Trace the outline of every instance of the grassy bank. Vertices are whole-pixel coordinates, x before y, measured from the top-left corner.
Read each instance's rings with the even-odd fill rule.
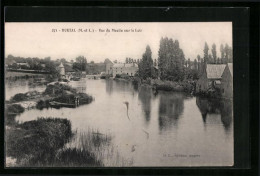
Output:
[[[12,98],[11,96],[10,103],[14,103],[24,101],[32,100],[38,98],[39,98],[43,95],[39,92],[35,91],[30,91],[25,93],[21,93],[15,94]]]
[[[156,91],[160,90],[169,91],[183,92],[190,93],[194,93],[195,91],[196,82],[187,80],[180,82],[168,81],[164,81],[156,79],[153,80],[149,80],[151,81],[147,83],[151,85],[152,85],[153,89],[157,90]]]
[[[129,166],[132,162],[121,157],[116,147],[114,147],[111,141],[113,136],[110,134],[103,134],[97,130],[89,129],[83,132],[78,132],[72,133],[70,120],[57,118],[48,117],[50,118],[39,118],[36,120],[25,122],[21,124],[13,124],[6,129],[6,158],[13,160],[12,167],[89,167],[112,166]]]
[[[5,111],[5,124],[9,126],[12,125],[16,124],[15,123],[15,119],[16,115],[17,115],[24,112],[26,110],[19,104],[6,104]]]
[[[54,118],[39,118],[36,120],[30,121],[20,124],[16,124],[12,126],[6,130],[6,156],[16,158],[17,162],[17,166],[39,166],[49,164],[54,160],[57,150],[63,147],[68,141],[72,135],[71,126],[70,121],[66,119]]]
[[[133,160],[131,159],[124,158],[121,156],[117,146],[114,146],[113,141],[112,143],[113,138],[112,134],[108,133],[103,133],[98,130],[88,128],[88,129],[81,132],[78,132],[73,138],[70,143],[67,144],[64,150],[73,151],[68,153],[69,154],[80,155],[82,152],[82,154],[86,153],[90,153],[91,155],[90,156],[94,159],[93,161],[87,164],[92,164],[92,166],[110,166],[115,167],[126,166],[130,166],[133,164]],[[75,158],[76,162],[72,160],[66,164],[73,165],[76,163],[80,164],[79,166],[85,165],[80,163],[86,163],[84,158]],[[70,158],[68,155],[66,158]],[[79,160],[83,161],[79,162]]]

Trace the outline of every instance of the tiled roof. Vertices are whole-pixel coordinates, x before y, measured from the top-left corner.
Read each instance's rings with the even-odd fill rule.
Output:
[[[207,74],[207,78],[210,79],[220,79],[224,70],[226,66],[225,64],[207,64],[207,68],[206,70]]]
[[[64,68],[63,63],[62,65],[62,61],[59,66],[60,68]]]
[[[109,59],[105,59],[104,63],[107,64],[113,64]]]

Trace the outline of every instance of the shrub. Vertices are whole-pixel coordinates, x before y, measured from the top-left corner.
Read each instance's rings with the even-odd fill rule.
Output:
[[[13,102],[17,102],[26,100],[27,98],[26,94],[20,93],[19,93],[15,95],[11,98],[12,103]]]
[[[6,112],[7,110],[7,114],[10,113],[16,114],[23,113],[25,109],[19,104],[14,104],[10,105],[7,105]]]

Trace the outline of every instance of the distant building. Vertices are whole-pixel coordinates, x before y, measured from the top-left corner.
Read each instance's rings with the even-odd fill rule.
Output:
[[[113,73],[113,65],[114,65],[109,59],[105,59],[104,63],[106,68],[106,69],[105,73],[109,75],[112,75]]]
[[[138,70],[138,65],[134,63],[127,64],[123,64],[119,63],[120,64],[114,64],[113,67],[113,77],[115,77],[118,73],[118,75],[125,74],[129,75],[130,76],[134,76],[135,74]]]
[[[23,68],[30,68],[30,65],[26,62],[18,62],[16,63],[18,67]]]
[[[65,68],[63,64],[62,65],[62,61],[58,67],[58,70],[61,77],[65,76]]]
[[[231,98],[233,97],[233,65],[232,63],[228,63],[225,68],[222,75],[221,86],[221,91],[222,97]]]
[[[226,66],[225,64],[208,64],[207,63],[206,68],[204,68],[201,76],[197,82],[196,87],[196,92],[206,92],[210,90],[211,89],[217,88],[221,88],[221,83],[222,75]]]
[[[113,64],[109,59],[104,59],[106,60],[102,63],[97,63],[91,62],[87,64],[86,69],[88,74],[92,75],[101,74],[101,72],[105,72],[107,74],[112,74],[112,70]]]

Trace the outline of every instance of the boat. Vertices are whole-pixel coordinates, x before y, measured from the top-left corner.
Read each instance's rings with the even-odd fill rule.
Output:
[[[77,106],[74,104],[63,103],[55,101],[51,101],[50,103],[49,101],[50,106],[54,108],[58,108],[65,107],[70,108],[74,108]]]

